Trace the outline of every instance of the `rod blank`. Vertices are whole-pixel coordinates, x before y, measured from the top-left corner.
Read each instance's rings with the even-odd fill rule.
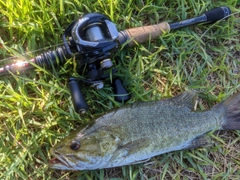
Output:
[[[170,25],[170,29],[176,29],[189,26],[194,25],[205,22],[208,23],[215,23],[217,21],[227,17],[231,14],[231,9],[230,11],[229,7],[223,6],[225,7],[218,7],[208,11],[204,13],[200,16],[193,18],[178,22],[169,24]]]

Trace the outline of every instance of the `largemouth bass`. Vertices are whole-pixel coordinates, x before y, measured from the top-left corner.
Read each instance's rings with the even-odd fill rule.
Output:
[[[152,102],[146,102],[138,103],[112,111],[98,118],[90,125],[74,133],[67,137],[54,147],[51,152],[54,157],[49,163],[52,168],[66,170],[89,170],[107,168],[139,163],[154,156],[173,151],[202,147],[206,142],[205,133],[212,130],[218,130],[231,129],[233,130],[240,129],[240,93],[236,94],[207,111],[199,112],[193,111],[195,92],[188,91],[173,98]]]

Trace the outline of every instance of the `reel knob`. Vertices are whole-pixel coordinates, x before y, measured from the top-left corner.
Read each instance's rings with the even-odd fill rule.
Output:
[[[130,98],[130,96],[126,89],[124,87],[120,79],[116,79],[115,81],[114,79],[113,85],[113,89],[116,96],[115,95],[115,100],[119,102],[125,102],[129,100]]]
[[[70,91],[71,96],[75,111],[80,114],[82,114],[86,112],[89,108],[87,103],[85,99],[81,90],[80,85],[78,80],[74,78],[70,78],[68,84]]]

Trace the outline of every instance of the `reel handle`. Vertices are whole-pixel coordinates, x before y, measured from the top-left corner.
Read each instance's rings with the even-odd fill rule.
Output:
[[[89,108],[89,107],[81,90],[81,88],[78,80],[74,78],[70,78],[68,84],[71,96],[75,111],[80,114],[82,114],[86,112]]]
[[[129,94],[123,85],[120,79],[115,79],[112,86],[113,86],[113,90],[116,96],[115,95],[115,100],[119,102],[125,102],[129,100],[130,99],[130,95]]]

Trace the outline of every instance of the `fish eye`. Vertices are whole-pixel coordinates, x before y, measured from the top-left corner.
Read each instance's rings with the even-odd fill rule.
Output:
[[[74,140],[71,142],[70,149],[74,150],[78,150],[79,149],[81,145],[79,141]]]

